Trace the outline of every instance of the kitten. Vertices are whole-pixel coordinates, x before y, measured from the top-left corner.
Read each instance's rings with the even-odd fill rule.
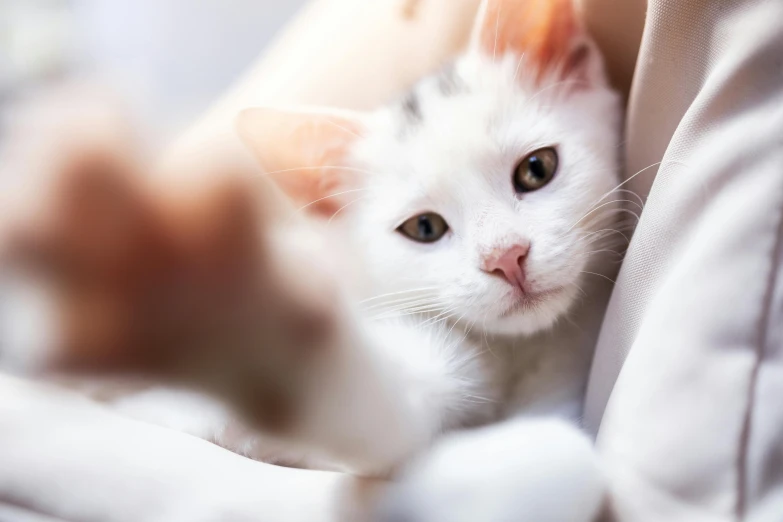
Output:
[[[359,469],[380,470],[406,458],[447,430],[528,414],[556,414],[578,421],[591,343],[561,319],[583,318],[610,267],[598,244],[616,230],[617,198],[610,197],[618,182],[619,97],[608,87],[598,50],[581,28],[570,1],[489,0],[483,5],[469,51],[440,73],[420,82],[399,102],[367,114],[328,110],[249,109],[239,117],[240,132],[266,170],[293,200],[330,222],[329,226],[351,240],[368,275],[360,318],[371,320],[364,326],[366,362],[354,377],[337,371],[323,390],[351,387],[353,380],[387,385],[390,396],[382,399],[383,389],[364,406],[356,399],[353,408],[321,392],[317,411],[329,411],[334,427],[319,423],[309,436],[329,446],[324,434],[349,428],[353,435],[343,434]],[[358,457],[362,440],[381,441],[385,456],[369,448],[367,457]],[[590,300],[577,306],[584,293]]]
[[[469,51],[451,66],[415,86],[401,101],[368,114],[323,110],[251,109],[240,117],[239,130],[263,166],[288,195],[353,241],[370,279],[358,317],[370,319],[338,368],[321,376],[295,437],[363,473],[376,473],[411,459],[445,432],[478,425],[491,426],[446,438],[412,470],[389,509],[405,520],[509,520],[534,512],[533,519],[588,520],[594,518],[602,500],[603,480],[587,440],[577,429],[594,338],[578,326],[595,329],[611,264],[602,250],[617,231],[619,164],[620,99],[609,87],[597,48],[585,34],[569,1],[489,0],[483,4]],[[547,497],[557,494],[569,499],[567,506]]]
[[[600,287],[609,268],[601,245],[616,229],[617,200],[612,195],[618,184],[619,98],[607,85],[599,53],[582,29],[570,1],[485,0],[468,51],[450,67],[416,85],[402,101],[367,114],[328,110],[250,109],[239,117],[239,131],[271,177],[304,212],[322,219],[320,225],[307,224],[314,242],[340,238],[346,246],[316,245],[308,254],[289,236],[289,217],[272,226],[247,209],[248,190],[231,190],[215,204],[233,216],[214,227],[215,237],[236,237],[217,265],[232,266],[232,292],[219,294],[229,305],[255,303],[257,316],[209,315],[212,291],[199,283],[212,277],[189,280],[208,307],[194,311],[197,329],[168,343],[124,344],[111,361],[127,368],[129,364],[198,383],[234,402],[249,421],[288,451],[363,475],[384,475],[414,460],[387,514],[413,520],[504,520],[525,514],[537,519],[589,520],[595,517],[606,494],[602,476],[587,439],[577,428],[593,337],[580,328],[596,325],[605,291]],[[361,270],[348,270],[332,256],[349,252]],[[178,246],[174,257],[189,266],[194,251]],[[158,321],[153,325],[168,332],[182,332]],[[185,369],[172,370],[182,358],[191,360]],[[566,504],[550,497],[553,491],[569,499]],[[246,249],[262,236],[264,247]],[[230,332],[232,343],[217,341]],[[132,324],[145,332],[143,319]],[[450,436],[444,433],[479,427]]]

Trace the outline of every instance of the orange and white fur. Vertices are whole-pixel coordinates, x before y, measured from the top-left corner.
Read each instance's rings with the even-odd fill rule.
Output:
[[[609,88],[597,49],[584,32],[569,0],[487,0],[482,7],[469,50],[443,71],[418,83],[402,100],[366,114],[322,109],[250,108],[239,117],[238,130],[267,173],[301,210],[321,220],[307,250],[299,237],[284,271],[288,284],[310,289],[316,279],[337,284],[320,293],[317,340],[282,329],[308,329],[308,321],[264,320],[264,335],[243,339],[276,339],[276,344],[234,354],[243,367],[242,379],[273,379],[275,371],[293,376],[297,390],[274,390],[276,408],[284,408],[282,423],[228,389],[238,380],[208,388],[236,401],[257,432],[236,438],[221,408],[162,389],[124,397],[116,405],[125,412],[186,430],[269,460],[313,467],[328,467],[368,476],[400,474],[380,513],[385,519],[425,521],[594,520],[606,497],[605,481],[590,442],[578,427],[594,332],[601,313],[613,252],[606,245],[616,229],[620,108],[619,97]],[[260,310],[276,309],[287,287],[270,285],[272,277],[253,273],[267,290]],[[353,265],[335,263],[333,249],[351,253]],[[287,231],[285,223],[265,228],[271,238]],[[332,248],[327,238],[339,237],[346,245]],[[313,346],[288,346],[297,339]]]

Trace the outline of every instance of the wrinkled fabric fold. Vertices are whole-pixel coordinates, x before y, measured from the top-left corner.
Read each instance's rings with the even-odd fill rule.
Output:
[[[783,213],[783,3],[778,1],[690,2],[651,1],[628,109],[626,188],[648,198],[617,281],[599,340],[586,403],[586,423],[597,432],[597,443],[612,477],[618,520],[773,520],[781,514],[783,443],[783,379],[779,379],[783,354],[780,282],[780,230]]]

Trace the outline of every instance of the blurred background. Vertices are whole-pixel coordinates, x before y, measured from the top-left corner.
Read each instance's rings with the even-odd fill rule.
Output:
[[[34,87],[72,76],[93,75],[100,71],[101,78],[121,90],[159,125],[170,128],[186,124],[203,110],[256,58],[286,21],[304,4],[306,0],[0,0],[0,112],[22,93]]]

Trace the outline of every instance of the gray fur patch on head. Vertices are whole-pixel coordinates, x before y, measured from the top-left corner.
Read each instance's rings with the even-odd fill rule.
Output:
[[[449,63],[438,72],[414,85],[402,99],[400,103],[400,109],[403,116],[401,135],[406,135],[410,130],[423,122],[425,116],[421,105],[426,105],[428,99],[440,97],[449,97],[468,92],[467,84],[459,75],[454,63]]]
[[[440,93],[445,96],[451,96],[466,91],[466,85],[459,76],[453,63],[448,63],[436,77],[437,86]]]
[[[422,121],[423,117],[421,110],[420,100],[415,88],[406,94],[402,101],[402,110],[408,122],[415,123]]]

